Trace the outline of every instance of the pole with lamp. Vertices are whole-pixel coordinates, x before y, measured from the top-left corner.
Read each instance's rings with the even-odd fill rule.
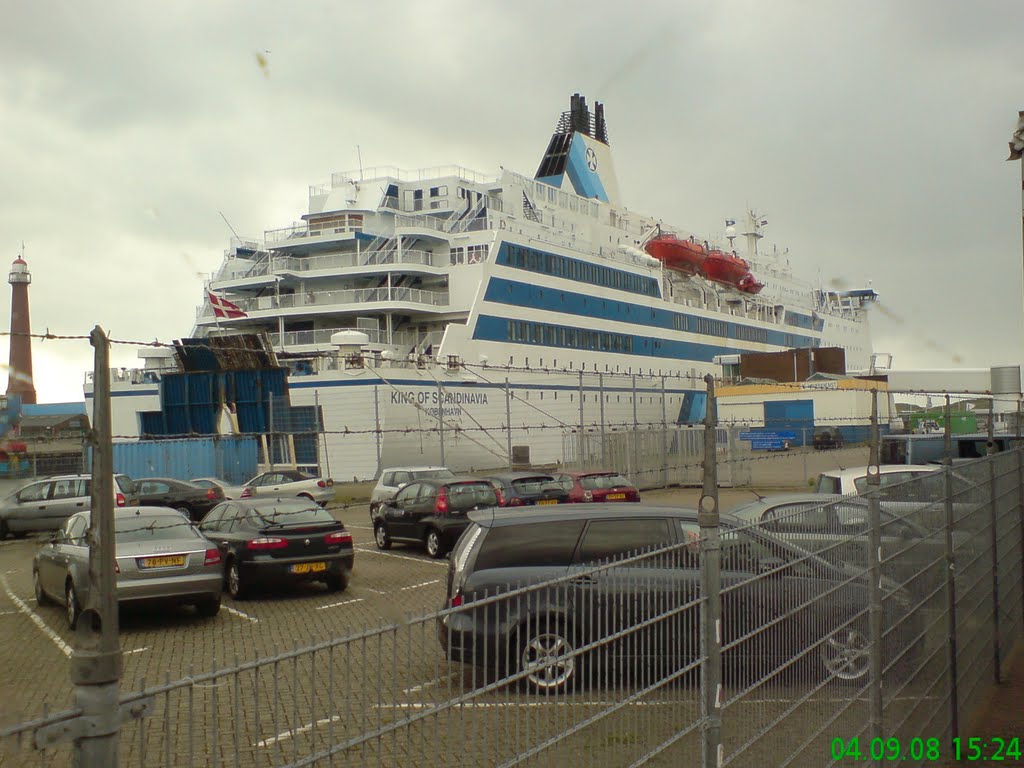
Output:
[[[1024,125],[1024,111],[1019,111],[1017,124],[1011,140],[1009,143],[1009,152],[1008,161],[1021,161],[1021,192],[1022,204],[1021,213],[1022,235],[1022,248],[1024,248],[1024,158]]]

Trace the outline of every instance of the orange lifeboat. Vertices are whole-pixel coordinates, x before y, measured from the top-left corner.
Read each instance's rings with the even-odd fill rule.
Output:
[[[690,274],[700,273],[708,254],[704,246],[691,240],[682,240],[671,234],[662,234],[646,243],[643,247],[648,254],[662,262],[665,267]]]
[[[741,280],[745,277],[751,277],[748,263],[734,254],[724,252],[712,249],[708,254],[703,264],[702,275],[710,280],[738,287]]]
[[[764,284],[758,281],[752,273],[748,273],[738,281],[737,286],[741,291],[751,294],[758,294],[764,286]]]

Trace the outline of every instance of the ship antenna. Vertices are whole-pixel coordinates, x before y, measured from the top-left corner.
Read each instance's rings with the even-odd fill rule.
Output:
[[[234,236],[237,241],[241,244],[241,239],[230,223],[222,212],[219,210],[217,211]]]
[[[361,157],[361,152],[360,147],[361,146],[357,145],[357,153],[358,163],[359,167],[360,181],[363,181],[363,173]]]

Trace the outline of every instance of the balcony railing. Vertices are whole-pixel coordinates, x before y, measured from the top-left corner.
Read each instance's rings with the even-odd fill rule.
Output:
[[[409,303],[433,306],[447,306],[450,301],[449,291],[433,291],[396,286],[376,288],[310,292],[278,296],[272,295],[246,299],[230,299],[242,310],[248,312],[316,306],[359,304],[378,302],[395,303]],[[197,310],[197,318],[211,317],[213,313],[207,303]]]
[[[385,329],[347,328],[320,329],[304,331],[288,332],[284,333],[284,346],[289,347],[315,345],[329,345],[333,334],[343,331],[358,331],[367,335],[371,344],[376,345],[391,345],[405,349],[419,348],[431,344],[440,344],[442,333],[425,334],[406,331],[397,331],[392,333],[390,343]],[[274,347],[279,347],[281,343],[281,333],[270,333],[269,337]]]

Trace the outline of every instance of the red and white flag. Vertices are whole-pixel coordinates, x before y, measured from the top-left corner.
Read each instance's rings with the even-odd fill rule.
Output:
[[[208,295],[209,301],[217,318],[236,318],[247,317],[247,313],[235,304],[228,300],[217,296],[208,290]]]

